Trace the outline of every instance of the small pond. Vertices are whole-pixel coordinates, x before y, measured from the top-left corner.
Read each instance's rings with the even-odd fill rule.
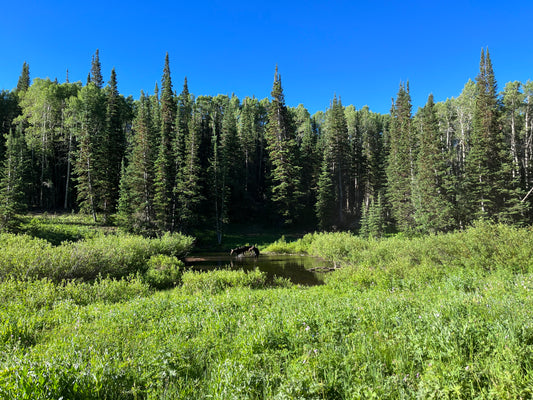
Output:
[[[270,278],[276,276],[289,279],[295,284],[310,286],[322,284],[324,277],[324,273],[333,267],[333,263],[319,258],[309,256],[291,255],[260,254],[258,258],[251,256],[241,256],[237,257],[224,253],[204,253],[202,254],[195,254],[185,259],[186,264],[196,270],[206,270],[228,268],[234,269],[251,270],[257,268],[262,271],[267,273]]]

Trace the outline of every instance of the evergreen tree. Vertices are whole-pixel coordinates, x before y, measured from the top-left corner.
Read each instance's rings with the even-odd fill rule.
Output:
[[[97,149],[98,179],[100,183],[99,187],[101,208],[104,213],[104,217],[106,221],[110,214],[115,211],[119,195],[120,169],[126,146],[124,133],[122,127],[123,120],[120,107],[120,97],[118,91],[115,69],[113,67],[111,74],[109,85],[106,92],[106,106],[105,129],[103,129],[101,141]]]
[[[242,212],[240,212],[241,217],[244,215],[255,218],[262,218],[264,210],[264,198],[266,197],[265,170],[266,163],[265,138],[265,129],[267,117],[268,99],[262,101],[248,97],[243,100],[239,118],[239,136],[244,153],[244,162],[245,166],[244,175],[245,201]]]
[[[98,48],[92,58],[91,68],[90,75],[90,81],[95,84],[96,87],[100,89],[102,88],[104,84],[104,80],[102,76],[101,69],[101,65],[99,57],[99,51]]]
[[[350,173],[350,147],[348,133],[348,129],[343,106],[341,102],[335,96],[333,100],[330,108],[326,114],[326,121],[324,143],[324,158],[323,162],[327,165],[322,165],[321,173],[318,181],[319,191],[320,208],[327,207],[329,202],[323,202],[323,197],[327,187],[331,187],[334,195],[334,209],[333,218],[327,225],[343,228],[347,226],[348,202],[348,189]],[[320,215],[330,213],[319,209],[317,215],[321,219]],[[330,183],[326,181],[328,177],[333,181]],[[325,197],[330,199],[330,194]],[[321,225],[326,223],[322,220]],[[324,171],[328,168],[329,172]]]
[[[18,80],[16,89],[16,93],[21,93],[26,91],[30,86],[30,80],[29,65],[25,62],[24,61],[21,74]]]
[[[121,181],[120,206],[119,213],[122,224],[136,231],[152,231],[155,226],[154,193],[154,183],[155,179],[154,162],[156,154],[155,140],[157,128],[153,126],[152,117],[151,100],[141,92],[137,114],[134,121],[134,131],[132,152],[129,156],[129,162],[123,173]]]
[[[235,211],[230,217],[234,220],[243,219],[242,210],[245,205],[245,181],[246,177],[245,173],[246,169],[244,153],[242,144],[239,140],[237,126],[237,114],[239,106],[237,97],[233,97],[225,102],[221,124],[220,148],[222,165],[223,179],[223,186],[227,200]]]
[[[5,138],[10,132],[16,126],[14,122],[15,118],[20,114],[20,108],[18,102],[18,95],[14,92],[10,92],[5,90],[1,90],[0,93],[0,159],[3,159],[4,151],[4,142]]]
[[[196,223],[198,219],[197,211],[200,204],[203,199],[201,188],[201,171],[199,154],[200,144],[200,134],[203,122],[202,114],[195,109],[191,117],[185,140],[183,157],[180,161],[178,176],[174,192],[176,199],[176,209],[175,213],[177,230],[183,232],[189,232]]]
[[[175,171],[177,159],[180,155],[173,152],[173,143],[175,139],[176,102],[173,91],[169,63],[169,57],[167,52],[165,59],[165,63],[162,80],[162,89],[160,105],[161,131],[158,155],[155,164],[156,171],[155,186],[155,194],[154,205],[157,223],[160,230],[171,230],[174,222],[175,204],[173,189],[175,185]]]
[[[325,152],[324,155],[320,173],[317,185],[317,199],[315,208],[319,227],[322,230],[327,230],[333,227],[335,219],[335,213],[336,209],[334,179],[333,172],[329,158]]]
[[[506,221],[520,219],[524,211],[520,202],[520,193],[517,191],[519,187],[517,179],[513,179],[513,169],[509,151],[506,147],[505,139],[499,124],[499,103],[497,95],[496,82],[489,53],[481,50],[480,71],[476,79],[476,98],[473,125],[470,148],[465,164],[466,192],[468,208],[474,218],[486,217]]]
[[[24,193],[26,177],[27,163],[26,145],[19,124],[19,128],[14,134],[12,130],[6,137],[6,148],[5,155],[0,172],[0,231],[4,230],[8,230],[14,227],[16,214],[25,209]]]
[[[385,223],[384,211],[381,193],[378,193],[375,199],[373,197],[368,207],[364,207],[362,214],[361,223],[360,234],[365,237],[373,237],[377,238],[382,237],[385,232],[386,222]]]
[[[292,119],[286,107],[280,76],[276,67],[273,88],[271,94],[272,98],[268,114],[268,125],[266,135],[267,148],[269,155],[271,166],[272,194],[272,200],[281,219],[284,224],[291,224],[295,222],[300,210],[301,189],[300,184],[300,168],[297,163],[298,157],[298,151]]]
[[[101,192],[102,182],[100,148],[105,127],[105,116],[106,112],[105,101],[105,96],[102,90],[97,87],[93,82],[81,89],[77,101],[72,103],[73,111],[76,115],[77,125],[77,141],[78,145],[74,169],[77,179],[77,186],[76,184],[78,204],[81,211],[90,214],[96,223],[97,217],[97,212],[101,211]]]
[[[413,200],[415,207],[415,213],[414,217],[418,228],[422,231],[432,233],[449,230],[455,225],[452,216],[452,205],[449,200],[448,187],[446,180],[449,175],[448,165],[446,161],[446,152],[445,145],[442,141],[438,126],[438,121],[432,93],[430,94],[426,106],[416,115],[420,119],[419,148],[416,164],[416,176],[413,191]]]
[[[415,224],[414,219],[414,211],[411,188],[414,180],[415,160],[414,137],[411,125],[411,101],[408,84],[405,86],[401,83],[395,104],[392,105],[390,127],[388,139],[389,153],[387,169],[387,196],[390,203],[394,220],[398,229],[402,231],[408,230],[413,228]]]
[[[296,126],[297,143],[299,147],[298,151],[300,159],[298,163],[301,168],[302,207],[302,222],[311,225],[316,225],[316,214],[315,210],[317,187],[321,164],[320,153],[317,148],[317,144],[318,134],[313,129],[311,117],[307,109],[301,104],[294,110],[295,115],[294,118]]]

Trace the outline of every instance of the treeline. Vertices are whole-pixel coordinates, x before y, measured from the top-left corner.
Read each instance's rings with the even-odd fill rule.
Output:
[[[294,225],[311,229],[359,229],[362,234],[380,235],[386,230],[434,232],[466,227],[479,217],[522,225],[532,220],[530,190],[533,186],[533,83],[509,82],[499,94],[489,54],[483,50],[477,82],[468,81],[459,97],[435,104],[431,94],[426,105],[413,115],[408,83],[401,84],[389,114],[372,113],[367,107],[344,106],[335,95],[327,111],[311,115],[302,104],[295,108],[286,106],[280,76],[276,68],[271,98],[261,100],[251,97],[191,95],[186,78],[179,94],[174,88],[167,54],[160,89],[157,84],[152,95],[141,92],[139,100],[124,97],[117,91],[117,75],[113,69],[105,87],[97,50],[93,58],[86,84],[35,79],[31,83],[28,64],[24,64],[16,89],[0,93],[0,155],[2,159],[0,186],[0,215],[3,228],[11,227],[17,213],[28,209],[81,211],[136,231],[154,234],[164,231],[190,232],[199,228],[215,229],[220,242],[227,223],[253,223],[279,226]]]

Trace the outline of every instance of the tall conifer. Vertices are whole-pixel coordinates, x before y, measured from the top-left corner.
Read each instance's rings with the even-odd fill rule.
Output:
[[[155,164],[156,173],[155,194],[154,205],[157,223],[161,230],[171,230],[173,222],[173,209],[175,208],[173,192],[175,175],[175,167],[177,154],[173,154],[172,144],[175,139],[176,101],[173,93],[168,52],[165,57],[165,62],[162,80],[162,88],[160,104],[160,116],[161,120],[159,149],[157,158]]]
[[[521,218],[524,204],[520,202],[518,179],[513,179],[513,173],[511,153],[507,147],[502,129],[500,129],[499,120],[500,107],[497,95],[497,86],[488,48],[486,54],[482,48],[480,63],[480,71],[476,79],[476,96],[470,150],[465,163],[466,193],[468,208],[472,217],[477,218],[483,217],[507,221]]]
[[[300,184],[300,168],[297,164],[298,156],[298,149],[292,120],[286,106],[280,76],[276,67],[273,87],[271,94],[272,98],[268,114],[268,125],[266,134],[267,148],[269,154],[271,165],[272,195],[272,200],[283,223],[288,224],[294,223],[300,210],[301,189]]]
[[[101,89],[103,87],[104,83],[103,77],[101,71],[101,65],[99,57],[99,51],[98,48],[92,58],[91,68],[90,75],[92,84],[93,83],[99,88]]]
[[[30,86],[30,77],[29,66],[25,61],[23,64],[22,71],[17,83],[16,92],[18,93],[25,92]]]
[[[398,229],[403,231],[408,230],[414,227],[414,209],[412,201],[412,186],[414,179],[415,160],[414,137],[411,125],[411,98],[409,92],[409,86],[401,84],[399,90],[396,101],[391,110],[391,121],[388,139],[389,151],[389,155],[387,169],[387,197],[392,209],[392,214]]]
[[[442,141],[438,126],[438,122],[432,93],[430,94],[426,105],[417,116],[420,120],[419,145],[419,149],[416,162],[416,176],[413,189],[413,201],[415,208],[415,220],[418,228],[425,232],[433,233],[450,229],[455,225],[452,216],[452,205],[449,199],[448,186],[446,182],[450,172],[446,161],[445,145]]]

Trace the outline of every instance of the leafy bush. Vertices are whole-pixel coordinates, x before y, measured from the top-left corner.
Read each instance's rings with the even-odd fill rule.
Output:
[[[167,289],[176,286],[181,283],[181,277],[183,273],[184,263],[174,256],[170,256],[159,254],[160,255],[152,256],[148,261],[148,269],[146,272],[144,277],[146,282],[152,287],[159,289]]]
[[[154,238],[150,239],[139,236],[124,234],[102,235],[75,242],[64,242],[58,246],[54,247],[47,241],[24,235],[0,234],[0,240],[4,245],[3,250],[0,254],[0,280],[12,277],[16,279],[36,279],[49,278],[54,281],[81,279],[87,281],[93,280],[100,276],[116,278],[124,277],[139,272],[143,273],[148,269],[147,262],[153,255],[162,254],[174,257],[182,257],[191,249],[193,240],[191,237],[175,234],[167,234],[160,238]]]

